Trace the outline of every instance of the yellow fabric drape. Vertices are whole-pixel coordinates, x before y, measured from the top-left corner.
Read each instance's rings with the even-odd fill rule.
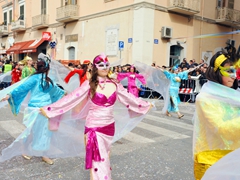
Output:
[[[196,180],[201,180],[201,179],[208,168],[215,163],[224,156],[229,153],[233,151],[229,150],[214,150],[212,151],[204,151],[199,153],[195,155],[194,164],[194,175]]]

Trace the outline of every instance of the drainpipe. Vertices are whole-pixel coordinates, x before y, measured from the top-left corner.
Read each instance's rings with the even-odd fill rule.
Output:
[[[200,35],[202,35],[203,24],[203,20],[204,8],[204,0],[200,1],[202,2],[201,5],[201,21],[202,19],[200,26]],[[199,51],[200,58],[201,58],[202,46],[202,38],[200,38]]]

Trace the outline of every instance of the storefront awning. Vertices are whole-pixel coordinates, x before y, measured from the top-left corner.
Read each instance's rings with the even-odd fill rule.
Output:
[[[19,52],[21,53],[36,52],[37,52],[37,48],[46,40],[44,39],[41,39],[37,40],[32,40],[27,43],[23,46],[21,48]]]
[[[15,44],[6,51],[7,54],[17,54],[24,53],[33,52],[37,52],[37,48],[45,41],[44,39],[41,39],[37,40],[32,40],[20,42],[15,43]]]
[[[30,41],[26,41],[24,42],[20,42],[14,43],[14,45],[9,48],[6,52],[8,54],[19,54],[19,52],[20,48],[24,46],[27,42],[28,42]]]
[[[0,49],[0,55],[5,54],[6,54],[6,50],[4,49]]]

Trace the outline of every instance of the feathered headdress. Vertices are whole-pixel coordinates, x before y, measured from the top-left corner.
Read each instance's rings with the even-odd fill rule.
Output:
[[[42,53],[41,52],[38,56],[38,61],[44,61],[46,65],[44,66],[47,67],[51,61],[50,57]]]
[[[32,58],[28,56],[25,56],[23,60],[19,61],[22,63],[20,64],[27,65],[27,61],[30,60],[32,60]]]
[[[222,54],[219,55],[214,62],[214,71],[216,72],[217,70],[225,60],[230,59],[228,60],[232,61],[236,69],[238,69],[240,66],[239,57],[240,59],[240,45],[239,47],[237,52],[236,53],[236,48],[231,44],[227,42],[227,46],[224,48],[222,48]]]
[[[178,65],[176,65],[172,67],[173,72],[174,71],[178,69]]]

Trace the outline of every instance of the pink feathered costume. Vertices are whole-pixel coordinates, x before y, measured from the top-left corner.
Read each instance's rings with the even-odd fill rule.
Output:
[[[132,93],[135,97],[139,97],[139,91],[137,86],[136,85],[136,79],[138,79],[141,83],[145,85],[146,83],[144,76],[140,74],[138,74],[134,72],[133,73],[131,72],[127,73],[118,73],[117,79],[120,81],[127,77],[128,79],[128,92]]]
[[[91,169],[91,177],[95,180],[111,180],[111,171],[109,155],[111,144],[122,137],[128,132],[130,131],[142,120],[149,109],[151,104],[135,97],[126,91],[121,84],[117,84],[111,80],[107,80],[106,83],[114,83],[116,86],[116,91],[108,97],[103,94],[96,92],[92,99],[90,96],[90,89],[89,82],[87,79],[81,87],[76,89],[75,91],[53,104],[42,108],[41,110],[43,114],[49,118],[50,126],[50,130],[58,130],[59,126],[61,126],[61,122],[68,118],[77,119],[85,119],[85,129],[86,155],[85,163],[86,169]],[[122,108],[118,101],[125,106]],[[78,138],[83,139],[84,135],[83,136]]]

